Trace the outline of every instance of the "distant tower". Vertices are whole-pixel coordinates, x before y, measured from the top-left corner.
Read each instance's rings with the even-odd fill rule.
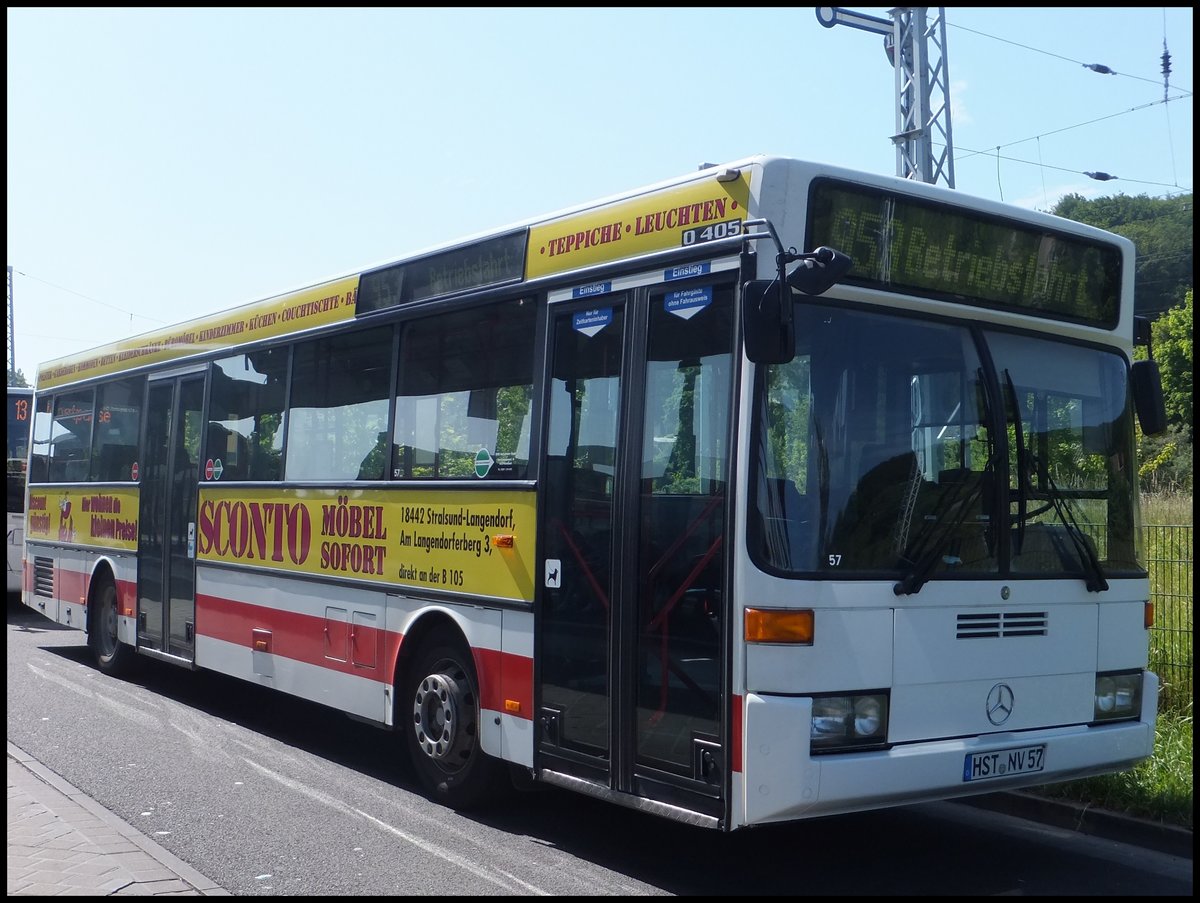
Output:
[[[883,35],[885,51],[895,70],[896,108],[896,134],[891,137],[896,148],[897,176],[934,184],[942,180],[947,187],[954,188],[952,136],[944,8],[937,8],[933,22],[928,21],[928,8],[894,8],[889,11],[892,21],[841,8],[815,8],[818,21],[827,28],[840,24]],[[934,150],[933,139],[936,135],[945,145],[940,153]]]

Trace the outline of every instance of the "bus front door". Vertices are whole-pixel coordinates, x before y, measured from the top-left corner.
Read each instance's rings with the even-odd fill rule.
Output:
[[[550,384],[539,550],[542,563],[538,636],[538,768],[587,782],[601,792],[627,793],[720,818],[726,779],[727,672],[725,659],[726,487],[730,468],[733,290],[708,284],[683,292],[661,286],[556,309],[551,321]]]
[[[148,389],[140,491],[138,601],[138,646],[145,651],[195,661],[195,530],[204,376],[193,374],[152,381]]]

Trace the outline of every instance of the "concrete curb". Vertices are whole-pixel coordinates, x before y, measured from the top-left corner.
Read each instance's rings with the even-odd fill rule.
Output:
[[[211,880],[155,842],[136,828],[109,811],[11,742],[7,742],[7,755],[36,778],[67,798],[72,803],[85,810],[182,880],[193,887],[199,895],[231,895]]]
[[[1143,847],[1171,855],[1193,859],[1194,834],[1191,829],[1157,822],[1072,801],[1046,798],[1025,791],[1016,791],[961,798],[959,802],[1079,832],[1088,835]]]

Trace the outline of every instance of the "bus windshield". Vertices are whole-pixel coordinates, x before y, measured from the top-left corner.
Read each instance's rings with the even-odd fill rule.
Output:
[[[1124,359],[1116,353],[960,324],[804,302],[795,308],[797,354],[789,363],[761,368],[756,386],[750,550],[760,565],[774,573],[900,578],[897,595],[917,591],[926,580],[940,576],[1061,576],[1101,584],[1106,575],[1138,573],[1132,414]]]

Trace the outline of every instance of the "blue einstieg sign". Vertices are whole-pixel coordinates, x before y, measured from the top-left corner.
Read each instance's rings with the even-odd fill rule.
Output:
[[[712,303],[712,289],[710,285],[703,287],[693,288],[667,293],[664,297],[664,311],[688,320],[705,307]]]
[[[689,278],[706,275],[710,272],[711,266],[709,262],[698,262],[672,267],[664,271],[664,280],[669,281]]]
[[[576,287],[572,290],[572,298],[576,299],[606,294],[611,292],[611,281],[604,281]]]

